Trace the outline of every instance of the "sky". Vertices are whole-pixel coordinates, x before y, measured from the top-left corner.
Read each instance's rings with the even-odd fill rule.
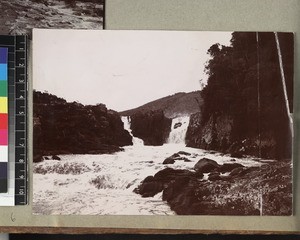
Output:
[[[121,111],[131,109],[160,98],[180,92],[189,92],[201,89],[200,81],[205,83],[207,79],[204,69],[205,64],[209,59],[207,51],[211,45],[217,43],[230,46],[231,32],[168,31],[108,30],[49,30],[35,29],[33,33],[33,89],[41,91],[45,91],[70,101],[77,101],[83,104],[94,104],[103,103],[110,109]]]

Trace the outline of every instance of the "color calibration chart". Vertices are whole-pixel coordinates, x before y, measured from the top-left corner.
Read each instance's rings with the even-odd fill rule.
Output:
[[[8,49],[0,47],[0,193],[6,193],[8,189],[7,185],[8,157],[8,67],[7,63],[8,59]]]
[[[27,36],[0,36],[0,206],[26,205],[28,201],[27,196],[27,123],[26,125],[27,116]]]

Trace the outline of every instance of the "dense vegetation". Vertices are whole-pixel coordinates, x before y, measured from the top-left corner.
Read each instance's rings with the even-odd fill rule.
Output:
[[[231,47],[214,44],[208,51],[211,57],[207,64],[206,69],[208,76],[208,83],[201,93],[204,102],[201,113],[203,119],[188,132],[194,138],[188,141],[190,146],[199,147],[223,151],[236,152],[276,159],[291,158],[291,134],[288,116],[285,102],[278,55],[274,33],[236,32],[232,34]],[[279,33],[279,39],[282,55],[288,97],[289,109],[293,110],[293,34],[285,33]],[[205,136],[210,128],[210,137]]]

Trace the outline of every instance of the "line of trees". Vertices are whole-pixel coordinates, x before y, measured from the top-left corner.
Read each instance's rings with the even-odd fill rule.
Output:
[[[209,77],[208,83],[201,93],[204,101],[202,109],[202,127],[211,119],[215,119],[222,115],[230,116],[233,120],[233,126],[231,134],[231,142],[241,142],[247,139],[255,149],[250,153],[262,157],[291,158],[291,133],[289,127],[289,120],[287,115],[284,94],[281,79],[278,55],[274,33],[234,32],[232,35],[231,46],[223,46],[219,44],[214,44],[208,51],[211,57],[206,66],[206,71]],[[293,34],[289,33],[280,33],[279,37],[288,96],[289,106],[292,112],[293,106],[293,72],[294,68],[293,63]]]

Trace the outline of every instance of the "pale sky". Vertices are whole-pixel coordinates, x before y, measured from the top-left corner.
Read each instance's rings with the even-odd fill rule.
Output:
[[[76,30],[39,30],[33,31],[33,88],[40,91],[47,91],[69,101],[77,101],[83,104],[92,104],[103,103],[110,109],[121,111],[137,107],[154,100],[179,92],[188,92],[200,89],[199,79],[208,79],[204,72],[204,66],[209,58],[207,51],[212,44],[217,43],[230,46],[231,32],[208,32],[186,31],[148,31]]]

